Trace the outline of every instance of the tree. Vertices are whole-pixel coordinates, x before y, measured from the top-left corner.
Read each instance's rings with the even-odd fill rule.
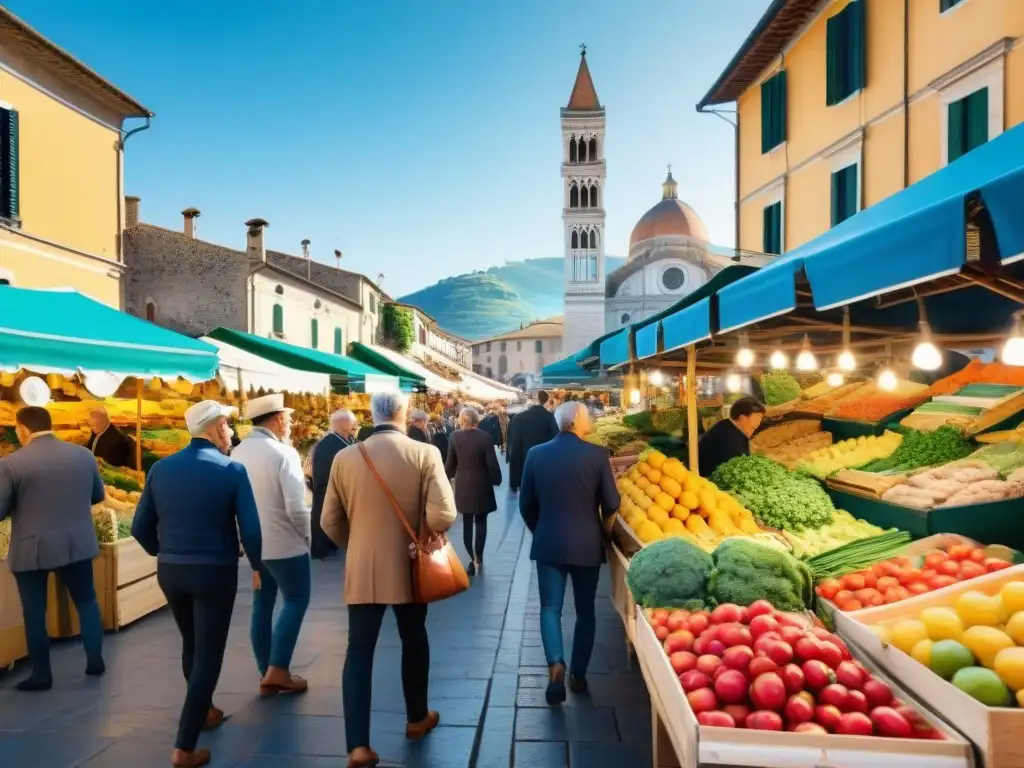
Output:
[[[410,350],[415,340],[415,327],[413,310],[403,307],[399,307],[393,304],[387,304],[382,307],[382,326],[385,338],[391,347],[403,354]]]

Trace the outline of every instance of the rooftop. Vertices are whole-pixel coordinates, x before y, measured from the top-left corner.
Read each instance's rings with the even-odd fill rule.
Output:
[[[497,341],[524,339],[562,338],[563,333],[563,316],[558,316],[532,322],[524,327],[496,336],[473,341],[473,345]]]
[[[581,58],[577,75],[566,110],[571,111],[591,111],[600,110],[601,107],[587,63],[585,46],[581,46]]]

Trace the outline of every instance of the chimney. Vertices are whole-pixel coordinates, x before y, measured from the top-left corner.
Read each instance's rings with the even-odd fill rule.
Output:
[[[334,251],[334,255],[336,259],[336,268],[340,270],[340,265],[342,257],[342,251],[335,249]]]
[[[310,252],[309,247],[312,242],[308,239],[303,239],[301,242],[301,249],[303,258],[309,260],[310,258]]]
[[[200,211],[197,208],[191,207],[181,211],[184,218],[184,234],[187,239],[195,239],[195,219],[201,215]]]
[[[136,196],[126,196],[124,200],[125,204],[125,229],[136,228],[139,224],[139,214],[140,198]]]
[[[250,262],[255,262],[266,263],[266,250],[264,240],[264,230],[269,224],[267,221],[259,218],[255,218],[245,222],[247,233],[247,252]]]
[[[303,239],[301,242],[301,246],[303,257],[307,263],[307,279],[311,280],[311,260],[309,247],[310,243],[310,239]]]

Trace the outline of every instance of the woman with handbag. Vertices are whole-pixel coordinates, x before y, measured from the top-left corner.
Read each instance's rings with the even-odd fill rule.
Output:
[[[419,741],[439,724],[439,713],[428,710],[429,644],[426,629],[427,603],[452,595],[468,587],[468,577],[443,534],[456,519],[455,501],[440,454],[432,445],[410,439],[405,433],[407,400],[398,393],[377,393],[370,399],[375,431],[364,441],[339,453],[334,461],[321,519],[321,528],[339,547],[347,550],[345,569],[345,598],[349,615],[348,649],[343,674],[343,699],[350,768],[376,767],[380,759],[369,744],[373,657],[384,613],[390,605],[395,615],[402,646],[402,681],[407,711],[406,737]]]
[[[479,412],[474,408],[466,406],[460,414],[460,430],[452,435],[446,461],[446,470],[449,477],[454,479],[456,506],[463,519],[463,533],[464,545],[470,557],[467,572],[473,576],[482,566],[487,530],[487,516],[497,509],[494,487],[501,485],[502,475],[491,436],[480,428],[481,420]]]

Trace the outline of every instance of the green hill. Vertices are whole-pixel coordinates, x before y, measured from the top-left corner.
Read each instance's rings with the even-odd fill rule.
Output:
[[[511,330],[531,321],[562,314],[563,310],[562,294],[564,262],[563,258],[535,258],[443,279],[437,283],[403,297],[399,301],[419,307],[438,321],[441,327],[456,335],[472,340],[495,335]],[[623,264],[624,259],[607,257],[607,269],[609,273]]]

